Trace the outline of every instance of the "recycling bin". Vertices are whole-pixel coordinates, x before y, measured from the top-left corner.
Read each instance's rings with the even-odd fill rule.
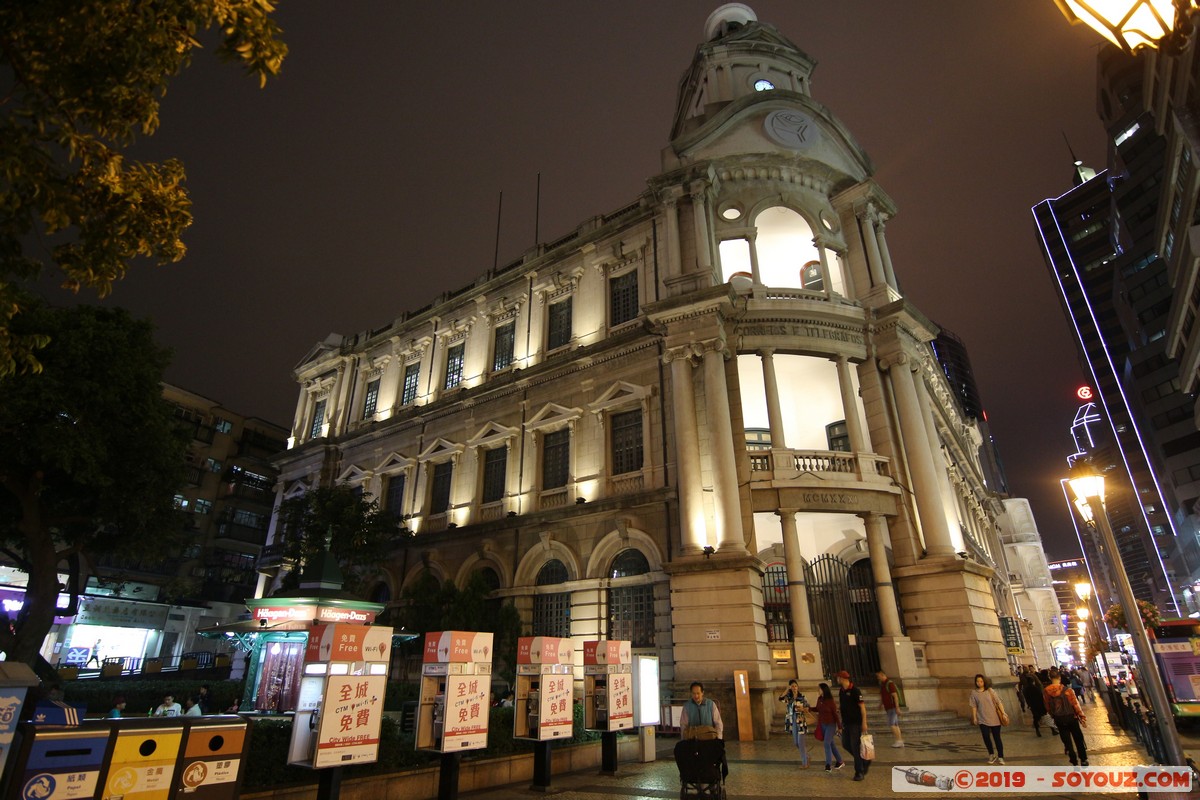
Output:
[[[18,732],[20,743],[10,770],[5,797],[9,800],[96,800],[99,795],[105,769],[105,757],[112,735],[111,729],[106,725],[94,724],[78,727],[39,726],[28,723],[19,723]]]
[[[167,800],[170,796],[175,776],[184,733],[184,726],[180,717],[164,718],[112,720],[113,741],[108,771],[100,800]]]
[[[192,798],[199,800],[234,800],[238,797],[249,743],[249,722],[235,714],[205,717],[184,718],[185,731],[181,750],[182,754],[172,796]]]

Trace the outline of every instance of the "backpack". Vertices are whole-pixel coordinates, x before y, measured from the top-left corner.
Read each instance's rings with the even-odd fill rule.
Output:
[[[1075,712],[1067,696],[1067,690],[1065,689],[1057,695],[1051,695],[1047,693],[1047,713],[1056,720],[1063,719],[1075,719]]]

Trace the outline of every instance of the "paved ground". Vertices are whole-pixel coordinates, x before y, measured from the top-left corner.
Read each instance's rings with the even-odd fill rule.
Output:
[[[943,765],[961,767],[986,765],[986,750],[978,733],[922,737],[908,741],[905,748],[893,748],[890,732],[876,731],[877,757],[865,781],[853,783],[853,763],[840,772],[825,773],[823,746],[808,736],[811,769],[800,769],[798,752],[789,740],[779,735],[765,742],[727,742],[730,774],[726,786],[728,797],[778,800],[835,798],[928,797],[932,795],[905,795],[892,792],[891,773],[894,765]],[[676,738],[658,738],[658,761],[642,764],[622,763],[616,776],[599,775],[594,771],[552,776],[550,793],[563,800],[623,800],[627,798],[677,798],[681,789],[672,756]],[[1085,732],[1091,766],[1128,766],[1148,763],[1136,741],[1129,735],[1112,728],[1095,706],[1087,705],[1091,725]],[[1008,766],[1069,765],[1058,737],[1034,735],[1028,714],[1003,731],[1005,756]],[[524,784],[463,794],[463,799],[528,800],[541,795]],[[1183,732],[1184,745],[1189,754],[1200,757],[1200,732]],[[1052,797],[1133,797],[1129,794],[1056,794]],[[976,795],[965,791],[953,791],[959,797]]]

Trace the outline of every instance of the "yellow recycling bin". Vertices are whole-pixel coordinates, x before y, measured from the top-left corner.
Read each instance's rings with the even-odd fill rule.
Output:
[[[158,719],[136,720],[116,720],[114,742],[107,777],[100,800],[167,800],[170,796],[184,733],[184,727],[180,718]]]
[[[249,740],[249,722],[236,714],[204,717],[184,718],[186,729],[178,773],[172,796],[178,798],[193,798],[197,800],[235,800],[239,795]]]

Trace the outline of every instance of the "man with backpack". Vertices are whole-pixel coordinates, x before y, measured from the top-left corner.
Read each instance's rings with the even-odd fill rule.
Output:
[[[1085,741],[1080,726],[1086,726],[1086,717],[1072,689],[1062,685],[1062,676],[1057,668],[1051,668],[1049,672],[1050,684],[1043,689],[1043,697],[1048,714],[1052,717],[1070,761],[1071,765],[1089,766]]]

